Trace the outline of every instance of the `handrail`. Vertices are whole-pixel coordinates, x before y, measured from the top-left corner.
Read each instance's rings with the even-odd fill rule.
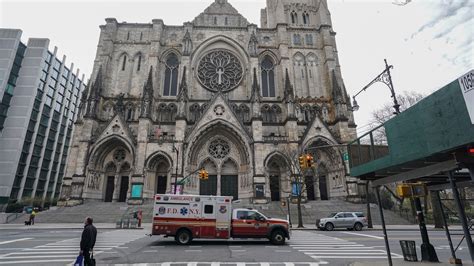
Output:
[[[378,126],[367,132],[361,136],[360,136],[352,141],[353,142],[349,142],[348,145],[352,145],[352,144],[357,142],[359,140],[365,137],[378,129],[385,125],[384,123],[383,123]]]
[[[23,213],[16,212],[14,213],[13,213],[7,216],[6,219],[5,223],[7,224],[12,221],[16,220],[20,214],[21,214]],[[12,217],[15,216],[15,218],[10,220],[10,217]]]

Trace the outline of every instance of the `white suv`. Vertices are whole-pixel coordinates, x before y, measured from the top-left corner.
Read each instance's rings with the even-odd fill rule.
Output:
[[[363,228],[368,226],[366,218],[362,212],[339,212],[337,213],[332,213],[327,217],[316,221],[316,226],[321,230],[333,231],[336,228],[347,228],[348,230],[352,230],[361,231]]]

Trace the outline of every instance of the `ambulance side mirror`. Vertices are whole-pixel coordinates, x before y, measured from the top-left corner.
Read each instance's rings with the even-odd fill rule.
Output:
[[[265,218],[260,216],[261,217],[257,217],[257,221],[264,222],[265,220]]]

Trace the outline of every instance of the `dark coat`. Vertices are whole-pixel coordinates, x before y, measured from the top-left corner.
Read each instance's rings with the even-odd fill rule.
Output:
[[[83,251],[89,251],[93,249],[96,241],[97,231],[97,230],[93,225],[89,224],[85,226],[81,237],[80,248]]]

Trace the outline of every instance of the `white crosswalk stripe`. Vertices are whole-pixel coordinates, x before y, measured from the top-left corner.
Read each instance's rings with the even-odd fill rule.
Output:
[[[326,259],[386,259],[387,257],[386,251],[382,249],[377,249],[350,241],[335,237],[326,236],[321,234],[312,234],[311,238],[303,237],[299,237],[292,239],[289,243],[292,248],[307,255],[316,260]],[[400,254],[392,253],[392,258],[403,258]]]
[[[80,237],[76,238],[68,239],[52,243],[41,245],[31,248],[26,248],[22,250],[0,255],[0,265],[34,264],[41,265],[49,265],[56,264],[61,265],[72,264],[78,255],[79,251]],[[98,255],[104,252],[108,252],[115,248],[125,248],[121,246],[146,236],[142,233],[134,230],[116,230],[98,234],[96,243],[94,249],[94,256]]]
[[[249,265],[254,266],[258,265],[259,266],[280,266],[283,264],[286,266],[321,266],[328,263],[322,262],[324,263],[313,262],[162,262],[160,263],[151,263],[129,264],[113,264],[116,266],[174,266],[180,266],[184,265],[189,266],[225,266],[229,265],[236,266],[245,266]]]

